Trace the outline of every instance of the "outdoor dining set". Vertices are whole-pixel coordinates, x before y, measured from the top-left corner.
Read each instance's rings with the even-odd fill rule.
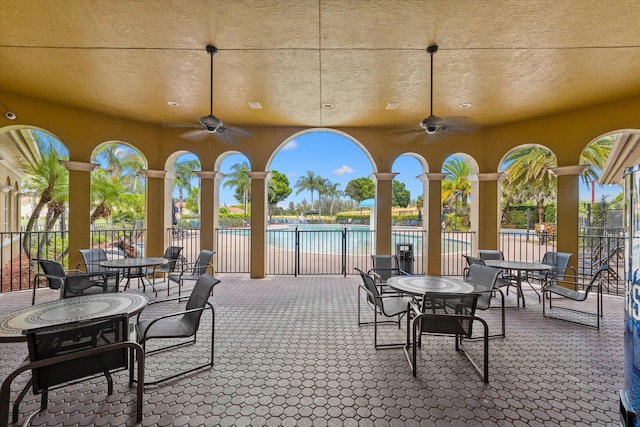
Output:
[[[358,294],[358,326],[373,325],[374,347],[378,349],[403,349],[413,375],[417,376],[417,366],[423,335],[453,336],[455,341],[455,350],[465,355],[486,384],[489,380],[489,338],[506,338],[506,308],[526,308],[522,285],[526,282],[537,295],[542,307],[543,316],[550,317],[599,329],[602,312],[602,284],[609,266],[605,264],[599,267],[590,278],[580,277],[569,263],[571,254],[558,252],[547,252],[540,262],[513,261],[505,260],[501,250],[480,250],[478,257],[464,255],[467,265],[461,278],[425,275],[411,275],[402,270],[399,258],[395,255],[372,255],[373,268],[366,272],[356,268],[362,280]],[[401,328],[403,319],[406,325],[406,338],[398,342],[380,342],[379,325],[394,324]],[[490,333],[488,322],[477,312],[487,310],[499,300],[501,330],[497,333]],[[483,340],[482,364],[477,363],[464,346],[464,341]],[[515,305],[505,306],[505,294],[509,294],[510,288],[514,288],[516,295]],[[362,309],[363,300],[373,311],[373,321],[367,321]],[[550,315],[561,309],[580,313],[577,317]],[[596,308],[579,306],[587,302],[590,293],[595,293]],[[585,316],[594,319],[588,323],[583,320]]]
[[[25,425],[39,412],[47,408],[48,391],[103,374],[107,380],[108,396],[113,393],[112,371],[129,370],[129,386],[136,384],[136,421],[142,421],[143,388],[192,372],[213,366],[214,333],[213,329],[215,314],[209,297],[219,280],[213,277],[212,250],[202,250],[195,263],[187,263],[180,255],[182,247],[170,246],[162,258],[133,258],[109,259],[105,251],[99,248],[81,250],[83,261],[75,270],[66,270],[56,261],[36,259],[41,271],[35,276],[32,305],[0,316],[0,342],[27,342],[28,355],[24,362],[5,378],[0,389],[0,427],[7,426],[11,399],[11,383],[23,372],[31,371],[31,377],[14,401],[11,421],[16,423],[20,415],[19,405],[30,389],[42,398],[39,410],[28,416]],[[205,352],[206,361],[193,363],[187,368],[178,362],[169,375],[164,371],[151,380],[145,376],[145,358],[160,352],[168,358],[166,351],[178,347],[195,343],[202,315],[210,311],[211,323],[209,351]],[[167,283],[167,298],[157,299],[150,302],[144,292],[149,284],[157,296],[155,277],[164,273]],[[35,304],[36,290],[41,281],[60,293],[60,299]],[[143,292],[127,292],[134,277],[143,283]],[[147,306],[165,304],[170,308],[154,310],[152,315],[140,316]],[[177,284],[178,295],[170,298],[172,282]],[[191,289],[182,289],[190,282],[195,284]],[[121,292],[121,280],[126,282]],[[158,343],[149,347],[150,340]]]

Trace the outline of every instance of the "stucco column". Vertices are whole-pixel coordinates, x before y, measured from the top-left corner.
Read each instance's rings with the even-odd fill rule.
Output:
[[[392,181],[398,173],[373,173],[371,176],[376,185],[376,202],[373,208],[375,213],[375,247],[372,249],[375,254],[386,255],[391,254],[392,220]]]
[[[556,226],[557,251],[562,252],[566,252],[574,254],[570,261],[570,265],[577,269],[578,265],[578,230],[579,208],[579,176],[590,166],[586,165],[575,165],[571,166],[563,166],[549,169],[557,178],[557,228]]]
[[[247,173],[251,180],[251,259],[250,276],[253,278],[264,278],[266,274],[266,221],[267,213],[266,184],[269,173],[260,171],[248,172]]]
[[[498,181],[502,177],[503,173],[478,173],[470,176],[471,186],[471,230],[474,232],[472,246],[475,255],[477,249],[500,249],[499,244],[500,214],[500,203],[498,187]]]
[[[171,217],[171,206],[167,205],[165,197],[165,180],[167,172],[163,170],[155,170],[143,169],[139,173],[147,178],[146,187],[146,211],[145,220],[146,224],[145,243],[145,256],[158,257],[163,256],[165,243],[166,229],[165,218],[167,214]]]
[[[442,231],[441,227],[442,219],[442,204],[441,200],[442,186],[442,180],[448,175],[443,173],[427,173],[419,177],[425,184],[426,189],[424,197],[424,207],[423,221],[426,225],[427,233],[427,242],[426,251],[423,257],[426,264],[425,270],[428,275],[441,275],[442,253],[441,247]]]
[[[218,217],[218,207],[217,193],[220,177],[225,175],[215,171],[195,171],[195,173],[200,179],[200,248],[203,249],[217,250],[216,243],[215,229],[217,225]]]
[[[69,172],[69,203],[70,221],[68,222],[69,236],[69,268],[74,268],[78,263],[82,262],[82,258],[78,250],[83,249],[90,248],[91,244],[91,238],[90,234],[91,228],[90,222],[91,208],[91,191],[90,187],[91,179],[91,172],[99,165],[95,164],[76,161],[68,161],[60,160],[60,162]]]

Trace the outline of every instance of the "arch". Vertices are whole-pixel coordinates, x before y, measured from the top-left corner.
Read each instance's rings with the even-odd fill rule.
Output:
[[[132,144],[124,141],[116,140],[108,140],[110,141],[105,141],[99,144],[92,150],[91,157],[91,161],[96,161],[97,151],[99,148],[108,144],[123,145],[135,152],[143,161],[143,168],[148,168],[148,160],[144,154],[139,148]]]
[[[292,135],[285,139],[282,143],[277,146],[268,159],[266,163],[266,170],[269,170],[272,163],[275,157],[285,146],[301,136],[312,133],[332,133],[343,137],[349,140],[355,144],[365,153],[371,164],[374,173],[378,173],[378,166],[366,146],[349,134],[338,130],[327,128],[311,128],[303,130]]]
[[[170,154],[165,161],[164,170],[168,172],[173,171],[176,163],[178,159],[184,155],[190,154],[196,157],[196,158],[200,164],[200,168],[202,169],[202,161],[199,156],[191,151],[187,150],[179,150]]]

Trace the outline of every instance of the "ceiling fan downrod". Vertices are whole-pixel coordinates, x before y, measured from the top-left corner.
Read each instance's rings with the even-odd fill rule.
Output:
[[[430,57],[430,116],[434,115],[433,114],[433,57],[435,53],[436,53],[438,49],[438,45],[432,45],[428,47],[427,46],[426,51]]]
[[[213,115],[213,57],[218,53],[218,49],[214,46],[210,45],[206,45],[206,50],[209,54],[211,58],[210,61],[210,91],[211,89],[210,98],[210,115]]]

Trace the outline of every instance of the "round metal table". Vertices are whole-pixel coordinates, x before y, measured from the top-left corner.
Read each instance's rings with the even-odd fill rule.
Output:
[[[522,297],[523,308],[525,305],[525,301],[521,286],[522,282],[521,271],[547,271],[553,269],[551,265],[533,262],[501,260],[486,260],[484,261],[487,266],[494,267],[510,271],[516,271],[518,299],[518,306],[520,297]],[[532,287],[539,297],[540,299],[540,294]]]
[[[387,285],[392,288],[400,292],[410,294],[416,296],[422,296],[425,292],[446,293],[471,293],[475,290],[472,285],[462,280],[447,277],[422,275],[407,275],[403,276],[396,276],[392,277],[387,280]]]
[[[31,306],[0,316],[0,342],[18,342],[27,341],[23,331],[30,329],[101,317],[123,314],[134,315],[142,311],[148,303],[148,298],[142,294],[122,293],[104,293],[57,300]]]
[[[99,263],[100,267],[122,269],[127,271],[126,275],[127,279],[124,290],[128,289],[132,275],[131,272],[132,269],[141,269],[145,267],[159,266],[167,264],[170,260],[160,257],[152,257],[146,258],[126,258],[107,260],[102,261]],[[143,280],[143,291],[145,286],[144,280],[146,279],[146,274],[141,271],[137,276],[138,278]],[[157,297],[157,291],[152,283],[147,279],[150,285],[154,290]]]

